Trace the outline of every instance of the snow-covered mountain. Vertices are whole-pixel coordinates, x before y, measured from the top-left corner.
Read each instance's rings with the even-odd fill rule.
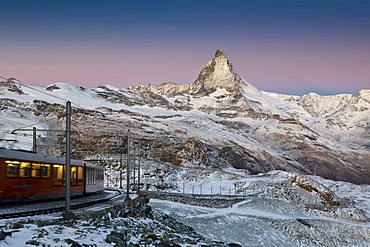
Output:
[[[264,92],[257,89],[234,72],[230,62],[221,50],[217,50],[215,56],[201,71],[194,83],[188,84],[164,83],[159,85],[139,86],[121,89],[108,85],[104,85],[94,89],[88,89],[60,82],[46,87],[33,86],[21,84],[13,78],[0,83],[0,137],[2,146],[31,149],[33,139],[22,135],[30,132],[16,131],[17,136],[9,134],[15,129],[35,126],[39,129],[63,129],[65,124],[64,109],[65,101],[70,100],[73,104],[73,128],[72,141],[73,153],[79,158],[104,157],[117,155],[118,136],[126,135],[129,128],[135,139],[141,141],[147,158],[180,166],[194,166],[224,168],[231,167],[248,170],[252,174],[274,170],[283,170],[321,176],[321,177],[358,183],[370,183],[370,90],[362,90],[356,95],[319,96],[313,93],[300,97]],[[62,145],[63,137],[60,133],[39,131],[39,150],[54,155],[62,154],[64,149]]]

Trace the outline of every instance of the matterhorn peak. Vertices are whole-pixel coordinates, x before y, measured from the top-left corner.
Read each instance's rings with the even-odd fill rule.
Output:
[[[238,93],[237,81],[242,80],[237,74],[233,72],[233,67],[224,53],[221,49],[217,49],[214,58],[208,62],[206,66],[202,69],[196,81],[192,85],[194,94],[206,95],[211,93],[215,91],[220,88],[226,89],[228,91],[232,93]]]
[[[222,58],[228,60],[226,56],[225,57],[225,53],[220,49],[217,49],[216,53],[215,54],[215,58],[218,57],[224,57]]]

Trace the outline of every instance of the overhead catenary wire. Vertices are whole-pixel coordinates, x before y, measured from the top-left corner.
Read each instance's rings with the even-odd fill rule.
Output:
[[[34,87],[30,86],[29,86],[25,84],[19,80],[15,78],[8,78],[1,76],[0,77],[1,78],[8,80],[11,80],[17,83],[22,86],[38,92],[63,101],[63,103],[67,103],[65,102],[70,101],[72,105],[76,106],[81,109],[88,111],[91,111],[91,109],[86,109],[88,108],[83,107],[79,104],[75,103],[71,100],[65,99],[54,95],[38,89]]]
[[[8,122],[19,127],[14,130],[18,130],[22,129],[25,130],[29,127],[33,127],[41,124],[50,122],[54,118],[49,118],[45,120],[39,121],[35,123],[24,125],[22,123],[12,120],[2,117],[1,118],[1,119]],[[7,81],[11,81],[18,84],[22,87],[25,87],[30,89],[47,95],[59,99],[57,100],[62,100],[62,102],[66,102],[66,100],[60,97],[56,96],[53,95],[46,92],[44,92],[35,88],[24,84],[18,80],[14,78],[6,78],[2,76],[0,76],[0,78],[7,80]],[[7,133],[10,131],[8,130],[4,130],[0,132],[1,133]],[[17,108],[12,106],[7,106],[10,108],[14,108],[12,109],[18,110]],[[26,142],[19,141],[18,139],[17,143],[21,144]],[[22,134],[23,136],[27,136],[27,134]],[[12,134],[15,134],[14,131],[13,129]],[[32,136],[34,135],[30,135],[28,136]],[[51,140],[50,138],[47,139]],[[32,131],[31,128],[30,131]],[[44,140],[46,140],[45,137]]]
[[[71,101],[72,100],[67,100],[65,99],[54,95],[38,89],[36,88],[25,84],[19,80],[15,78],[8,78],[1,76],[0,77],[6,80],[10,80],[17,83],[21,86],[35,91],[49,96],[63,101],[64,104],[68,101],[72,102],[70,103],[78,107],[86,110],[88,110],[82,107],[78,104]]]
[[[63,101],[64,105],[67,101],[70,101],[72,105],[78,106],[79,108],[87,110],[87,109],[82,107],[78,104],[71,101],[72,100],[67,100],[65,99],[51,94],[35,88],[27,85],[16,79],[15,79],[17,83],[24,87],[25,87],[38,92],[41,93],[42,93],[51,97],[53,97]]]
[[[0,120],[1,119],[8,122],[18,124],[22,124],[20,122],[16,122],[16,121],[5,118],[0,116]]]
[[[18,84],[22,87],[24,87],[42,94],[44,94],[50,97],[52,97],[62,101],[64,103],[68,101],[70,101],[72,105],[78,106],[76,107],[87,111],[91,111],[91,109],[87,109],[78,104],[75,103],[70,100],[59,97],[52,94],[36,88],[37,87],[30,86],[25,84],[19,80],[14,78],[8,78],[1,76],[0,77],[1,78]],[[49,118],[49,119],[26,125],[21,125],[18,123],[14,121],[15,125],[16,124],[21,126],[17,128],[19,129],[25,129],[29,127],[33,127],[40,124],[44,123],[48,123],[50,120],[54,120],[54,118]],[[96,125],[91,124],[91,125],[86,126],[82,129],[72,132],[79,133],[83,133],[85,129],[90,129],[95,130],[96,128],[97,130]],[[35,99],[34,103],[37,103]],[[62,115],[66,117],[66,114]],[[12,108],[16,109],[15,107]],[[100,118],[97,116],[96,116],[96,117]]]
[[[42,93],[51,97],[53,97],[63,101],[64,104],[65,102],[66,104],[67,100],[62,98],[48,93],[30,86],[27,85],[23,83],[17,79],[13,78],[8,78],[1,76],[0,77],[1,78],[6,80],[10,80],[17,83],[21,86],[25,87],[38,92],[41,93]],[[49,122],[50,120],[54,120],[51,118],[49,119],[48,119],[34,123],[27,125],[19,125],[22,126],[18,128],[23,128],[32,127],[40,124]],[[12,107],[15,109],[17,108]],[[15,120],[14,123],[16,123]]]
[[[58,99],[63,101],[64,104],[65,102],[66,104],[67,100],[62,98],[48,93],[41,90],[35,88],[31,86],[29,86],[23,83],[17,79],[13,78],[15,79],[11,79],[15,82],[21,85],[22,86],[38,92]]]
[[[5,118],[0,116],[0,118],[4,120],[4,121],[11,122],[18,125],[23,126],[19,128],[22,128],[33,127],[33,126],[41,124],[46,123],[51,120],[52,120],[52,118],[41,121],[38,121],[38,122],[26,125],[22,125],[22,123],[12,120]],[[11,107],[15,110],[19,110],[17,108],[13,107]]]
[[[8,78],[1,76],[0,77],[0,78],[4,79],[8,81],[12,81],[19,84],[19,85],[23,87],[28,88],[35,91],[55,98],[62,101],[64,103],[68,102],[67,101],[66,99],[59,97],[43,91],[31,86],[29,86],[23,83],[19,80],[15,78]],[[21,123],[4,118],[1,118],[8,122],[19,125],[18,129],[24,128],[25,129],[29,127],[34,127],[32,126],[38,125],[43,123],[47,123],[51,120],[53,120],[53,118],[48,119],[34,123],[26,125],[22,125]],[[71,103],[81,109],[87,110],[89,110],[83,107],[82,107],[78,104],[71,102]],[[94,126],[92,125],[90,126],[86,126],[89,128],[94,128]],[[10,106],[8,106],[14,108],[16,111],[17,109],[17,108]],[[1,131],[6,133],[9,131]],[[77,132],[81,132],[83,131],[79,131]]]

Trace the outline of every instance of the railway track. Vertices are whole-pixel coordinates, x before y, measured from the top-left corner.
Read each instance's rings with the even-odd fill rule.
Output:
[[[40,215],[53,213],[62,212],[65,210],[65,206],[55,206],[47,208],[32,210],[13,212],[1,213],[1,208],[0,211],[0,219],[7,219],[23,217]],[[110,190],[108,191],[113,191],[116,193],[115,194],[109,197],[86,202],[74,203],[70,206],[71,210],[81,209],[82,208],[89,207],[100,204],[109,202],[110,201],[114,201],[116,200],[123,195],[123,192],[119,190]]]

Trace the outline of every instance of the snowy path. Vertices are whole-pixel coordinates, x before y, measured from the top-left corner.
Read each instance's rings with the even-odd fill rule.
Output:
[[[306,245],[285,232],[281,232],[283,227],[292,228],[287,230],[300,232],[299,227],[303,231],[311,231],[314,238],[320,239],[323,233],[319,233],[315,232],[317,227],[322,227],[331,229],[332,231],[349,228],[355,232],[359,227],[361,234],[363,231],[370,233],[370,223],[353,222],[340,219],[325,217],[301,215],[288,215],[261,211],[254,209],[248,209],[246,204],[252,200],[248,200],[235,204],[230,208],[208,208],[188,205],[172,202],[153,199],[149,202],[154,210],[158,210],[167,214],[194,228],[198,232],[207,236],[229,242],[237,242],[249,246],[289,246]],[[335,240],[327,239],[323,239],[324,243],[329,243],[325,246],[334,246]],[[300,220],[306,222],[309,226],[305,226]],[[332,234],[339,236],[341,234]],[[308,241],[307,245],[311,244]]]

